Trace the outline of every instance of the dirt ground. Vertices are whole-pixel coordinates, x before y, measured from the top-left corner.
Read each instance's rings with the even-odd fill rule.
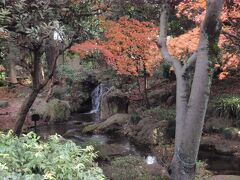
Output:
[[[23,87],[22,88],[21,86],[14,89],[0,88],[0,100],[3,100],[8,101],[8,107],[4,108],[0,108],[0,129],[1,131],[11,129],[14,127],[17,114],[17,113],[27,94],[28,93],[24,94],[23,93],[28,91],[30,90]],[[34,125],[29,116],[27,116],[27,118],[24,124],[24,125],[23,129]],[[36,106],[42,103],[43,103],[44,99],[42,98],[37,98],[35,101],[33,106]],[[21,94],[22,92],[22,95],[23,96],[19,97],[17,96]]]

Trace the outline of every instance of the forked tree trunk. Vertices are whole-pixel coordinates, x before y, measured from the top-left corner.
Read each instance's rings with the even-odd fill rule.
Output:
[[[223,4],[223,0],[207,0],[207,12],[204,20],[201,26],[199,43],[197,51],[190,57],[185,65],[181,65],[180,61],[170,56],[168,52],[166,44],[167,34],[167,27],[169,11],[169,1],[165,0],[162,7],[160,26],[160,35],[158,40],[158,44],[163,58],[175,68],[177,79],[176,120],[175,153],[171,165],[171,180],[193,180],[195,176],[195,169],[202,131],[205,116],[209,97],[212,73],[210,55],[211,48],[215,46],[218,40],[219,29],[218,20],[221,10]],[[195,70],[191,87],[191,92],[189,92],[189,77],[186,75],[190,68],[195,65]]]

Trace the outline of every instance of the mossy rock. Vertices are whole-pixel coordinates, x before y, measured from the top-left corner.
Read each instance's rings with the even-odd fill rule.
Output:
[[[144,162],[143,158],[139,156],[129,155],[128,156],[118,157],[117,157],[108,165],[102,168],[105,174],[109,179],[120,180],[160,180],[167,179],[162,176],[162,170],[161,166],[158,165],[154,167],[150,166],[149,166]],[[152,174],[153,170],[155,172]]]
[[[98,127],[97,124],[90,124],[92,125],[88,125],[83,128],[82,132],[87,134],[88,133],[93,133],[94,130]]]
[[[122,156],[127,155],[131,153],[131,149],[127,148],[124,144],[116,144],[112,143],[114,144],[106,144],[94,146],[95,150],[97,151],[98,157],[104,160],[109,160],[114,157],[118,156]]]
[[[69,120],[70,114],[70,107],[67,101],[63,101],[56,99],[54,99],[45,105],[47,106],[40,107],[36,110],[38,114],[40,114],[41,115],[43,119],[48,120],[51,122],[61,122]]]
[[[227,139],[233,139],[238,138],[240,130],[236,128],[231,127],[229,128],[225,128],[222,133],[223,133],[224,138]]]
[[[100,118],[102,119],[106,119],[116,114],[123,114],[128,113],[129,100],[126,94],[124,94],[121,90],[113,88],[111,89],[101,97],[101,105]]]

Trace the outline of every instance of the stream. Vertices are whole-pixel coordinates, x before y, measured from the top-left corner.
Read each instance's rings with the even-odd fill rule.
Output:
[[[36,130],[37,134],[44,138],[46,138],[50,135],[58,134],[62,136],[66,139],[72,140],[74,142],[79,145],[86,143],[95,142],[104,146],[109,145],[115,146],[115,149],[120,149],[121,153],[120,155],[116,152],[111,152],[113,157],[115,156],[124,155],[140,155],[146,163],[150,165],[154,164],[158,164],[156,157],[152,155],[152,153],[144,148],[146,150],[141,150],[131,143],[127,137],[122,137],[114,135],[110,135],[106,134],[102,135],[87,135],[82,133],[81,130],[85,125],[90,123],[99,121],[100,99],[103,94],[109,90],[110,88],[99,84],[92,93],[92,109],[89,113],[73,114],[72,113],[71,120],[63,123],[37,126]],[[235,164],[239,164],[233,157],[229,156],[217,156],[213,153],[215,152],[203,151],[200,150],[199,155],[199,159],[203,160],[207,162],[207,169],[211,171],[215,174],[228,175],[240,175],[240,168]]]

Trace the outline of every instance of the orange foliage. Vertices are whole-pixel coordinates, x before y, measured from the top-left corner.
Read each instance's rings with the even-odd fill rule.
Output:
[[[101,23],[102,27],[105,31],[103,38],[99,39],[90,40],[83,43],[74,45],[71,50],[78,53],[83,57],[94,51],[98,51],[102,53],[105,58],[106,63],[113,67],[119,74],[134,75],[138,75],[140,69],[141,71],[145,64],[147,71],[151,74],[153,71],[155,66],[158,65],[161,58],[158,47],[156,46],[155,39],[156,41],[158,27],[150,22],[141,22],[134,19],[127,19],[126,17],[122,17],[116,21],[101,19]],[[180,59],[185,59],[196,50],[198,45],[200,28],[199,26],[195,28],[177,37],[168,39],[167,43],[170,54]],[[221,17],[223,24],[223,31],[230,33],[237,37],[238,35],[236,29],[238,29],[231,24],[239,22],[240,14],[240,0],[231,0],[231,2],[226,1]],[[204,18],[206,6],[205,0],[198,0],[194,1],[188,0],[184,0],[176,7],[179,13],[178,15],[183,14],[196,22],[198,26]],[[228,69],[239,65],[239,53],[232,51],[228,51],[227,45],[231,44],[231,40],[223,34],[220,34],[219,44],[218,44],[222,51],[221,62],[222,66],[221,69],[227,72]],[[221,78],[229,73],[222,73]],[[234,3],[230,7],[228,3]],[[232,23],[225,23],[230,21]]]
[[[191,54],[195,51],[196,51],[198,45],[199,35],[199,28],[194,28],[186,33],[177,37],[169,39],[167,42],[168,47],[169,51],[169,53],[173,56],[177,57],[178,59],[182,59],[186,57],[190,54]]]
[[[199,24],[201,23],[205,15],[206,9],[206,0],[194,0],[196,1],[188,0],[184,0],[177,6],[178,14],[176,15],[180,16],[180,14],[184,14],[186,16],[190,19],[194,21]],[[221,14],[221,19],[223,22],[233,18],[234,19],[239,19],[240,17],[240,0],[226,0],[222,11]]]
[[[158,27],[150,22],[141,22],[137,20],[133,19],[129,19],[125,17],[121,17],[118,21],[116,21],[101,19],[101,23],[102,27],[105,31],[102,39],[89,40],[81,44],[77,44],[71,47],[71,51],[76,52],[83,56],[94,51],[100,51],[105,58],[106,63],[113,67],[119,74],[134,75],[138,75],[140,70],[145,66],[148,73],[152,73],[154,68],[160,60],[160,54],[157,46],[155,42],[157,34]]]
[[[226,37],[226,33],[231,35],[231,37],[239,37],[240,9],[240,0],[226,0],[221,15],[221,21],[223,22],[222,33],[219,39],[219,44],[218,44],[222,51],[222,56],[221,62],[222,66],[221,69],[225,72],[220,75],[220,80],[228,75],[227,70],[232,68],[236,68],[240,63],[239,59],[240,59],[239,51],[237,46],[239,46],[236,39],[235,45],[232,39],[227,36]],[[176,38],[172,39],[168,42],[170,49],[170,53],[171,49],[175,48],[178,54],[178,57],[185,53],[185,54],[193,52],[197,47],[199,32],[199,27],[198,27]],[[198,25],[201,23],[205,15],[206,4],[204,0],[199,0],[193,1],[189,0],[185,0],[176,7],[178,11],[178,17],[182,14],[186,16],[190,19],[194,21]],[[171,54],[173,54],[176,52],[172,52]]]

